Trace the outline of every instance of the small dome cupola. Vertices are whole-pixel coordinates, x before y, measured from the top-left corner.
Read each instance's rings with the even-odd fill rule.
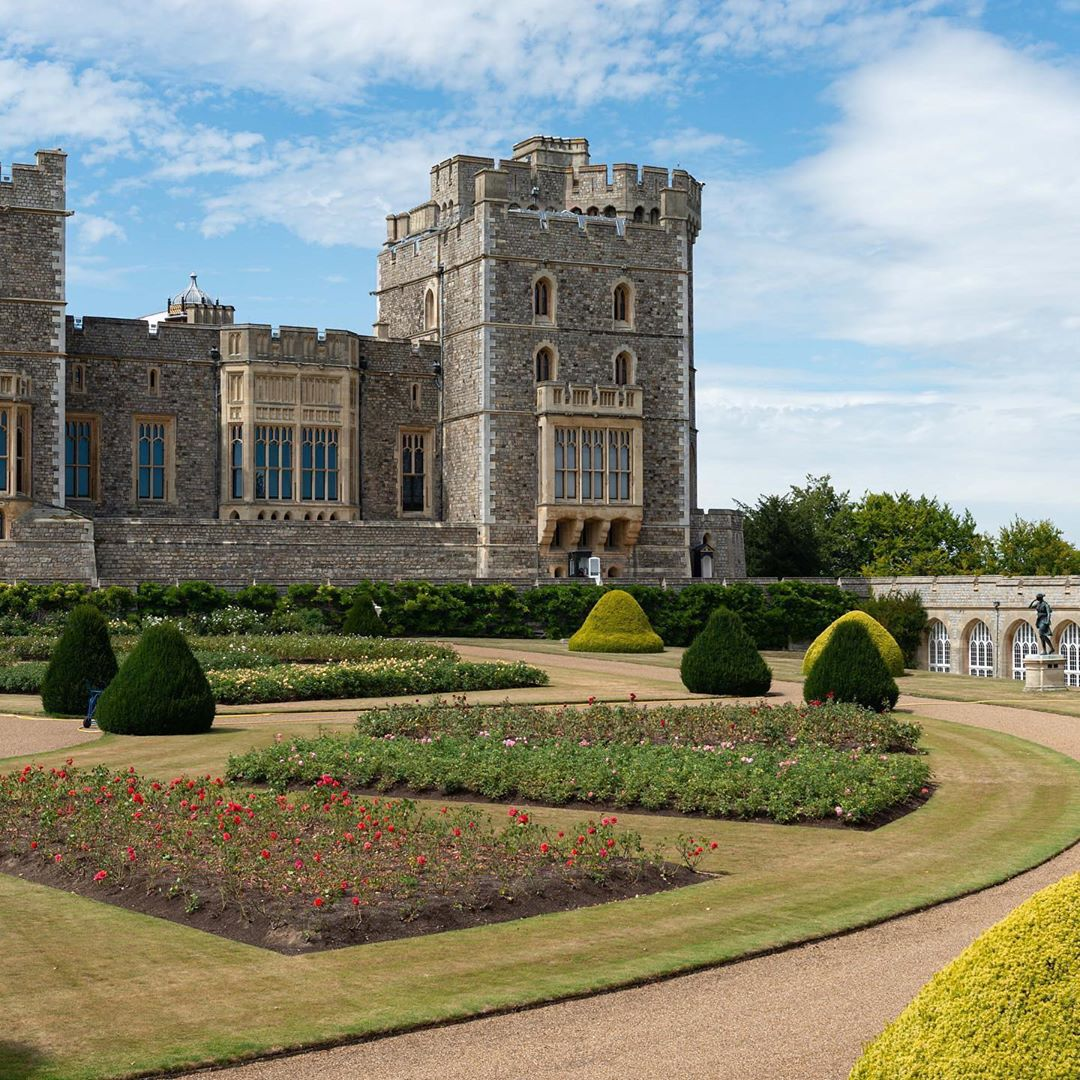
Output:
[[[223,305],[219,299],[213,298],[199,286],[196,272],[191,272],[189,282],[186,288],[169,298],[165,320],[217,325],[232,324],[234,309],[228,305]]]

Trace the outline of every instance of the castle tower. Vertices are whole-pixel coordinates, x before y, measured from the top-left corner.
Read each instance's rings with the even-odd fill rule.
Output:
[[[431,431],[401,435],[429,441],[427,460],[442,472],[443,503],[424,507],[424,516],[479,526],[477,575],[562,577],[576,569],[573,553],[587,550],[601,557],[605,576],[690,574],[691,509],[696,501],[692,289],[692,247],[700,226],[700,184],[684,171],[630,165],[592,165],[586,140],[536,136],[518,144],[510,161],[458,156],[432,167],[430,200],[407,213],[388,216],[388,240],[379,260],[377,333],[440,344],[441,420]]]
[[[14,164],[10,180],[0,181],[0,425],[0,536],[7,538],[12,522],[34,504],[62,505],[65,390],[65,228],[66,224],[65,177],[66,155],[59,151],[38,151],[35,165]]]

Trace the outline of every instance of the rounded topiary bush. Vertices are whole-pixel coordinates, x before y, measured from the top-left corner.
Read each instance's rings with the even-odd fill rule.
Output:
[[[682,657],[680,672],[683,683],[692,692],[719,695],[758,695],[766,693],[771,685],[772,673],[738,615],[722,606],[712,612],[705,627],[695,638]]]
[[[113,733],[139,735],[196,734],[208,731],[214,720],[215,702],[208,681],[180,631],[172,623],[161,623],[145,631],[119,671],[99,700],[95,716],[101,729]]]
[[[1080,1075],[1080,1041],[1077,1037],[1077,988],[1080,984],[1080,874],[1074,874],[1034,895],[982,935],[928,982],[899,1017],[869,1046],[851,1073],[850,1080],[914,1080],[918,1078],[975,1077],[1015,1080],[1071,1080]]]
[[[385,627],[375,609],[373,601],[367,596],[360,596],[354,602],[348,611],[342,625],[342,634],[372,637],[380,637],[385,636]]]
[[[822,631],[806,651],[802,667],[803,675],[808,674],[836,629],[840,626],[852,623],[858,623],[864,627],[885,662],[890,674],[894,676],[901,676],[904,672],[904,657],[899,645],[887,629],[871,616],[863,611],[853,610],[842,615]]]
[[[623,590],[613,590],[604,594],[592,609],[579,629],[569,640],[568,647],[571,651],[642,653],[664,651],[663,641],[653,630],[646,615],[633,596]]]
[[[91,690],[103,690],[117,674],[117,663],[111,644],[106,617],[97,607],[85,604],[76,606],[69,615],[62,634],[53,651],[41,685],[42,705],[49,713],[85,714]]]
[[[852,702],[879,712],[894,707],[898,696],[897,685],[865,627],[860,622],[850,621],[837,627],[806,677],[804,683],[804,700],[809,701],[821,701],[831,696],[839,701]]]

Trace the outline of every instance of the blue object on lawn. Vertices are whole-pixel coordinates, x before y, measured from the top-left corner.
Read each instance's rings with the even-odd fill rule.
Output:
[[[83,728],[91,728],[94,724],[94,714],[98,700],[104,689],[91,689],[88,702],[87,713],[82,725]]]

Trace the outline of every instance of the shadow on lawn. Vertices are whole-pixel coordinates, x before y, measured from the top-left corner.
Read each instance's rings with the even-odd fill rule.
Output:
[[[0,1041],[0,1075],[6,1080],[33,1080],[50,1060],[35,1047],[25,1044]]]

